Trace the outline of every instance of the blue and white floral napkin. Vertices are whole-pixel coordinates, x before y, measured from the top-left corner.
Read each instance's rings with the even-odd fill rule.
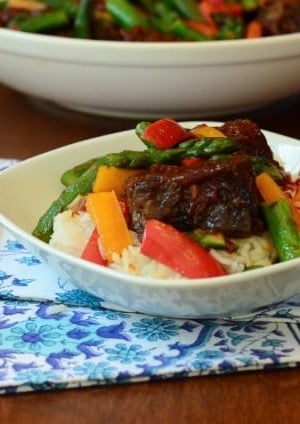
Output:
[[[254,314],[215,320],[175,319],[144,315],[116,308],[76,288],[69,282],[63,280],[24,247],[8,232],[0,226],[0,393],[4,394],[110,384],[131,383],[142,381],[195,376],[271,368],[296,367],[300,362],[300,295],[275,307],[264,309]],[[0,170],[14,163],[8,160],[0,161]]]

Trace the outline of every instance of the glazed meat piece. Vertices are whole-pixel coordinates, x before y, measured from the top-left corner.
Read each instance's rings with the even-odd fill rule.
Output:
[[[253,155],[262,156],[268,159],[272,160],[273,155],[265,137],[258,124],[248,119],[235,119],[237,120],[228,121],[223,124],[219,129],[228,137],[240,143],[239,154],[246,154]]]
[[[141,236],[147,219],[154,218],[170,224],[182,231],[187,231],[197,228],[212,232],[220,231],[230,237],[245,237],[262,231],[264,227],[259,208],[260,198],[256,188],[255,181],[250,161],[247,156],[237,155],[225,161],[204,161],[202,166],[198,168],[190,168],[178,166],[162,165],[153,165],[147,173],[129,178],[124,186],[124,196],[128,206],[131,219],[130,227]]]
[[[257,20],[262,24],[264,31],[264,35],[275,35],[292,33],[299,32],[300,28],[300,4],[299,0],[264,0],[263,4],[257,15]]]

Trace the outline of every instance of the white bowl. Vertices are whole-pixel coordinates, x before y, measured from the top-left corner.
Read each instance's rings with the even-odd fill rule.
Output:
[[[7,29],[0,29],[0,81],[24,93],[50,101],[72,109],[98,114],[134,118],[156,118],[166,115],[182,119],[209,117],[241,110],[250,109],[300,92],[300,32],[295,34],[252,39],[199,42],[127,42],[82,40],[18,32]]]
[[[125,131],[72,144],[29,159],[18,164],[0,174],[0,223],[14,234],[27,247],[31,250],[62,277],[71,281],[80,288],[116,305],[140,312],[173,317],[192,317],[196,318],[248,312],[257,308],[283,301],[300,292],[300,258],[259,269],[223,277],[200,279],[161,280],[129,276],[111,269],[93,264],[64,253],[33,237],[31,233],[40,217],[62,190],[59,179],[63,171],[89,158],[123,150],[127,148],[140,150],[144,147],[132,131]],[[300,142],[288,137],[265,131],[269,143],[277,157],[281,158],[285,168],[294,174],[299,172],[300,154]],[[194,126],[197,122],[186,122],[185,126]]]

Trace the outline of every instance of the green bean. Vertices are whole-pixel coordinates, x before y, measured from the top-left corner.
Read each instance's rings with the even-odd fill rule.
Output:
[[[285,199],[279,199],[278,201],[271,203],[265,203],[262,205],[263,211],[267,224],[270,233],[276,250],[281,261],[286,261],[295,258],[300,257],[300,236],[297,228],[292,216],[292,213],[288,201]]]
[[[253,11],[260,7],[259,0],[243,0],[241,1],[243,10],[248,11]]]
[[[74,28],[75,36],[78,38],[90,38],[90,24],[91,4],[91,0],[80,0],[80,1],[74,23]]]
[[[198,6],[198,2],[194,0],[184,0],[186,1],[178,0],[164,0],[163,2],[167,4],[171,9],[176,10],[185,18],[198,21],[201,20],[201,17]]]
[[[41,2],[54,9],[60,10],[65,12],[69,16],[73,18],[75,17],[77,13],[78,7],[77,3],[71,0],[41,0]]]
[[[244,28],[241,19],[237,18],[230,17],[226,17],[222,25],[220,25],[220,28],[215,38],[220,40],[224,40],[237,39],[243,38],[243,34]]]
[[[148,21],[146,15],[143,13],[136,7],[126,0],[106,0],[106,7],[107,11],[111,14],[119,25],[124,28],[129,29],[136,27],[148,27]]]
[[[175,35],[179,38],[186,41],[207,41],[211,39],[212,38],[202,34],[201,33],[190,28],[181,20],[177,18],[172,24],[169,29],[171,33]]]
[[[58,28],[64,27],[68,25],[69,21],[67,14],[63,11],[59,10],[48,12],[41,15],[34,16],[23,20],[19,23],[19,30],[26,32],[37,33],[41,33]]]
[[[8,8],[8,0],[0,0],[0,10],[5,9],[7,6]]]
[[[182,10],[186,7],[184,2],[173,0],[158,1],[150,5],[147,0],[142,0],[142,4],[149,14],[149,20],[154,28],[164,34],[172,34],[181,40],[190,41],[204,41],[210,38],[188,27],[183,20],[184,18],[184,13],[180,12],[180,6]],[[200,15],[198,15],[197,20],[200,20]],[[174,6],[176,2],[177,7]],[[194,20],[196,19],[194,13]]]

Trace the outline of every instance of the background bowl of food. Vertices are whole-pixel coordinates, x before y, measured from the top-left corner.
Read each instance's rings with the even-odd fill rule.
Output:
[[[62,278],[70,281],[78,287],[120,308],[164,316],[199,318],[221,316],[245,313],[286,300],[300,292],[299,272],[300,268],[300,183],[299,176],[300,148],[299,141],[269,132],[262,132],[256,124],[248,120],[238,120],[222,123],[176,122],[168,117],[152,122],[140,122],[135,130],[125,131],[75,143],[26,160],[1,173],[0,223]]]
[[[166,115],[182,119],[215,115],[250,109],[300,92],[300,55],[299,6],[297,0],[271,0],[267,2],[232,2],[207,0],[182,2],[172,1],[147,1],[109,0],[105,1],[9,0],[0,11],[0,81],[28,95],[81,111],[112,116],[157,118]]]

